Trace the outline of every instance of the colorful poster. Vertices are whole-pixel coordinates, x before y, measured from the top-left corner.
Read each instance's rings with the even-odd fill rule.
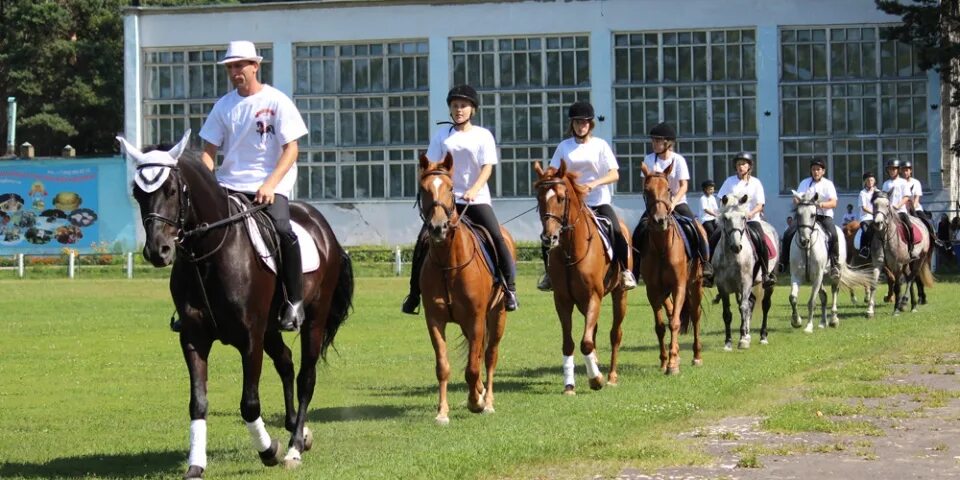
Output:
[[[98,194],[97,165],[70,164],[69,166],[36,166],[6,165],[0,169],[0,245],[6,251],[14,250],[25,253],[58,253],[64,247],[86,250],[99,239],[98,222]]]

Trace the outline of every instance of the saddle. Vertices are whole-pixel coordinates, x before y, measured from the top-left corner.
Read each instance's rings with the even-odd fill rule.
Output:
[[[243,222],[252,245],[265,266],[276,274],[278,270],[279,245],[274,223],[265,210],[261,210],[245,217]],[[297,236],[301,254],[302,272],[306,273],[318,270],[320,265],[319,249],[313,238],[306,229],[291,219],[291,223],[293,230]],[[234,194],[229,197],[232,205],[240,213],[253,207],[252,202],[244,195]]]
[[[480,250],[483,256],[484,262],[488,269],[494,278],[494,284],[499,283],[506,284],[501,272],[496,268],[499,263],[496,246],[490,232],[484,227],[474,223],[466,216],[461,216],[460,221],[477,240],[480,246]]]
[[[589,209],[593,220],[597,226],[604,248],[604,252],[608,260],[613,261],[613,240],[614,228],[619,228],[619,225],[614,226],[611,220],[607,217],[598,215],[591,209]]]
[[[697,253],[699,245],[702,240],[696,228],[694,219],[675,213],[671,215],[676,221],[682,233],[681,237],[684,242],[684,248],[689,259],[695,259],[698,255]]]
[[[916,223],[910,222],[910,226],[913,239],[913,243],[910,245],[913,246],[919,244],[921,240],[922,236],[922,232],[920,228]],[[897,228],[900,239],[905,243],[908,241],[906,233],[906,227],[901,223]]]

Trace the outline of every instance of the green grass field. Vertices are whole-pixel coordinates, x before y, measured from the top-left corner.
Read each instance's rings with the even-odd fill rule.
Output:
[[[885,304],[876,319],[867,321],[843,294],[840,328],[804,333],[789,326],[788,287],[778,287],[771,316],[770,346],[759,346],[758,319],[751,350],[724,352],[720,306],[704,306],[704,367],[691,368],[690,335],[681,338],[682,375],[671,378],[661,375],[651,313],[642,288],[631,293],[621,354],[620,387],[589,391],[579,354],[577,360],[578,396],[562,396],[560,334],[551,295],[536,292],[534,275],[519,278],[521,310],[509,315],[496,382],[496,414],[482,417],[466,411],[463,383],[464,348],[452,348],[451,425],[439,428],[433,421],[437,392],[432,351],[423,319],[398,313],[406,279],[366,277],[357,279],[355,309],[338,336],[328,364],[321,367],[309,421],[317,439],[299,471],[262,468],[239,416],[240,358],[233,348],[217,344],[211,356],[208,429],[209,478],[587,478],[597,474],[614,478],[622,467],[652,468],[705,461],[702,455],[674,435],[727,415],[771,415],[777,429],[802,428],[810,408],[825,408],[823,402],[795,401],[805,389],[839,388],[863,376],[843,376],[844,371],[860,372],[891,357],[906,354],[931,363],[938,352],[956,352],[960,335],[958,284],[943,281],[930,291],[931,305],[894,319]],[[0,478],[173,478],[185,471],[188,446],[188,381],[177,339],[166,327],[173,308],[165,279],[87,279],[1,280],[0,391]],[[261,381],[261,400],[269,431],[285,446],[288,439],[282,425],[279,381],[268,361]],[[598,339],[602,369],[609,364],[609,306],[604,307]],[[577,336],[583,323],[575,322]]]

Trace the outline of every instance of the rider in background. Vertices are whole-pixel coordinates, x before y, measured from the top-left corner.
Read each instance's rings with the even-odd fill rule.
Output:
[[[863,188],[859,195],[859,200],[861,215],[859,221],[860,221],[861,237],[859,255],[864,258],[869,258],[870,250],[870,244],[872,239],[873,206],[872,202],[874,194],[878,191],[876,187],[876,178],[872,172],[866,172],[863,176]]]
[[[714,195],[715,183],[712,179],[708,179],[701,183],[701,187],[703,194],[700,200],[700,212],[699,219],[705,230],[708,238],[712,238],[714,232],[717,228],[716,223],[716,217],[718,213],[717,197]]]
[[[668,177],[670,196],[670,207],[672,212],[689,219],[694,223],[699,237],[696,245],[702,268],[703,283],[708,286],[712,284],[713,276],[713,270],[709,260],[708,240],[704,231],[687,203],[686,194],[690,177],[689,170],[685,158],[674,151],[676,140],[675,130],[668,123],[662,122],[651,128],[650,134],[653,151],[644,158],[644,162],[652,173],[663,173],[670,165],[674,165]],[[646,253],[643,248],[651,204],[647,207],[639,223],[633,234],[635,249],[638,253],[635,262],[639,262],[642,255]]]
[[[833,216],[838,200],[836,189],[832,181],[825,177],[826,162],[820,158],[815,158],[810,165],[810,172],[811,176],[801,181],[797,189],[798,193],[805,194],[811,191],[817,192],[818,196],[816,203],[816,221],[821,225],[828,237],[827,245],[829,258],[831,264],[830,275],[834,280],[839,279],[840,275],[839,245]],[[792,239],[797,227],[787,230],[784,236]],[[793,197],[794,204],[798,204],[798,199]]]
[[[922,183],[912,176],[912,163],[909,160],[901,162],[900,171],[906,184],[905,190],[907,199],[908,210],[926,226],[930,235],[931,243],[941,247],[943,246],[936,234],[936,230],[931,219],[921,206],[920,198],[923,194]]]
[[[589,102],[576,102],[570,106],[568,112],[570,137],[559,144],[548,166],[555,170],[560,168],[561,158],[569,170],[579,174],[577,182],[586,187],[588,191],[585,202],[597,216],[608,218],[611,222],[611,228],[614,253],[614,260],[618,262],[621,268],[621,282],[625,290],[636,288],[636,281],[628,266],[628,244],[621,231],[619,219],[611,205],[613,193],[610,186],[619,180],[619,165],[611,148],[606,141],[592,135],[596,125],[594,118],[594,107]],[[551,290],[550,277],[545,273],[538,284],[538,289],[545,291]],[[547,250],[544,246],[542,252],[545,269],[547,264]]]
[[[491,205],[491,195],[487,182],[492,174],[494,165],[498,163],[497,150],[494,138],[489,130],[471,123],[472,117],[476,114],[479,103],[477,92],[470,85],[457,85],[448,92],[447,99],[452,125],[441,127],[432,138],[426,154],[427,159],[431,162],[440,162],[449,152],[453,158],[453,171],[451,175],[457,212],[473,223],[486,229],[494,241],[498,260],[498,270],[506,284],[504,301],[507,312],[518,309],[515,282],[515,263],[502,235],[499,224]],[[419,281],[422,264],[427,252],[428,233],[425,224],[421,229],[414,251],[409,293],[402,305],[402,313],[417,314],[421,294]]]
[[[748,195],[747,214],[747,223],[759,260],[764,286],[768,287],[776,284],[776,273],[769,265],[769,254],[764,237],[761,221],[761,217],[765,204],[765,194],[763,185],[758,178],[752,176],[752,169],[754,161],[753,155],[748,152],[738,152],[733,159],[736,173],[725,180],[720,189],[718,195],[721,199],[726,195],[737,197]],[[718,231],[710,236],[710,251],[713,252],[720,238],[720,232]]]
[[[889,178],[882,185],[881,190],[887,194],[889,198],[889,203],[897,213],[902,222],[906,225],[910,225],[909,216],[907,205],[910,200],[907,195],[908,189],[907,182],[900,176],[899,171],[902,162],[899,159],[894,158],[887,161],[886,170]],[[908,245],[913,245],[914,241],[912,228],[906,228],[905,231]],[[907,248],[911,260],[916,258],[912,248]]]
[[[300,247],[290,222],[289,199],[297,179],[298,138],[309,133],[300,114],[293,102],[282,92],[269,85],[261,83],[257,77],[262,57],[258,56],[254,44],[248,41],[231,41],[222,62],[235,89],[218,99],[198,134],[205,141],[201,159],[210,170],[214,171],[218,149],[224,153],[223,164],[215,170],[218,182],[232,193],[240,192],[258,204],[268,204],[266,211],[273,220],[279,239],[279,247],[282,264],[280,272],[287,295],[287,301],[281,314],[280,325],[283,330],[296,331],[304,320],[302,269]]]

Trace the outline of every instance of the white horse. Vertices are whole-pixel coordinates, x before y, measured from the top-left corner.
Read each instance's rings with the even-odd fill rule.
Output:
[[[797,308],[799,285],[805,279],[812,285],[811,294],[808,304],[808,322],[804,332],[813,333],[813,311],[818,295],[821,303],[821,319],[819,328],[827,326],[826,311],[827,294],[824,288],[825,276],[832,288],[832,301],[830,326],[836,328],[839,324],[837,298],[841,286],[848,289],[861,288],[876,288],[875,277],[869,273],[850,269],[844,261],[839,262],[840,277],[837,281],[824,274],[829,270],[829,257],[827,243],[829,237],[823,228],[816,220],[818,193],[813,191],[803,194],[793,191],[794,198],[797,202],[795,220],[797,230],[791,243],[790,258],[791,288],[789,297],[792,309],[791,325],[796,328],[801,327],[803,322]],[[839,259],[846,259],[846,246],[840,228],[836,227],[837,232]]]
[[[760,299],[762,307],[761,344],[767,344],[767,323],[773,290],[773,286],[766,288],[762,286],[762,273],[754,247],[747,230],[748,196],[725,195],[720,200],[720,210],[717,220],[721,234],[720,239],[711,261],[714,268],[714,281],[722,301],[725,330],[725,350],[732,351],[731,329],[732,315],[729,294],[735,294],[741,317],[739,348],[744,349],[749,348],[751,342],[750,323],[755,305]],[[774,228],[767,222],[760,221],[765,236],[770,237],[774,246],[774,258],[769,260],[768,265],[775,266],[779,259],[779,236]]]
[[[873,205],[875,214],[873,226],[874,234],[871,245],[872,253],[872,273],[875,283],[879,276],[880,269],[885,266],[894,275],[894,316],[905,310],[908,293],[911,301],[911,311],[916,312],[916,301],[912,287],[918,278],[917,289],[922,292],[924,288],[933,286],[933,278],[928,261],[931,254],[931,240],[926,227],[920,220],[911,216],[909,225],[904,225],[896,211],[891,206],[887,195],[881,193],[874,196]],[[900,237],[899,229],[917,227],[920,233],[919,241],[914,246],[908,246],[906,241]],[[868,316],[874,316],[876,288],[868,290]]]

